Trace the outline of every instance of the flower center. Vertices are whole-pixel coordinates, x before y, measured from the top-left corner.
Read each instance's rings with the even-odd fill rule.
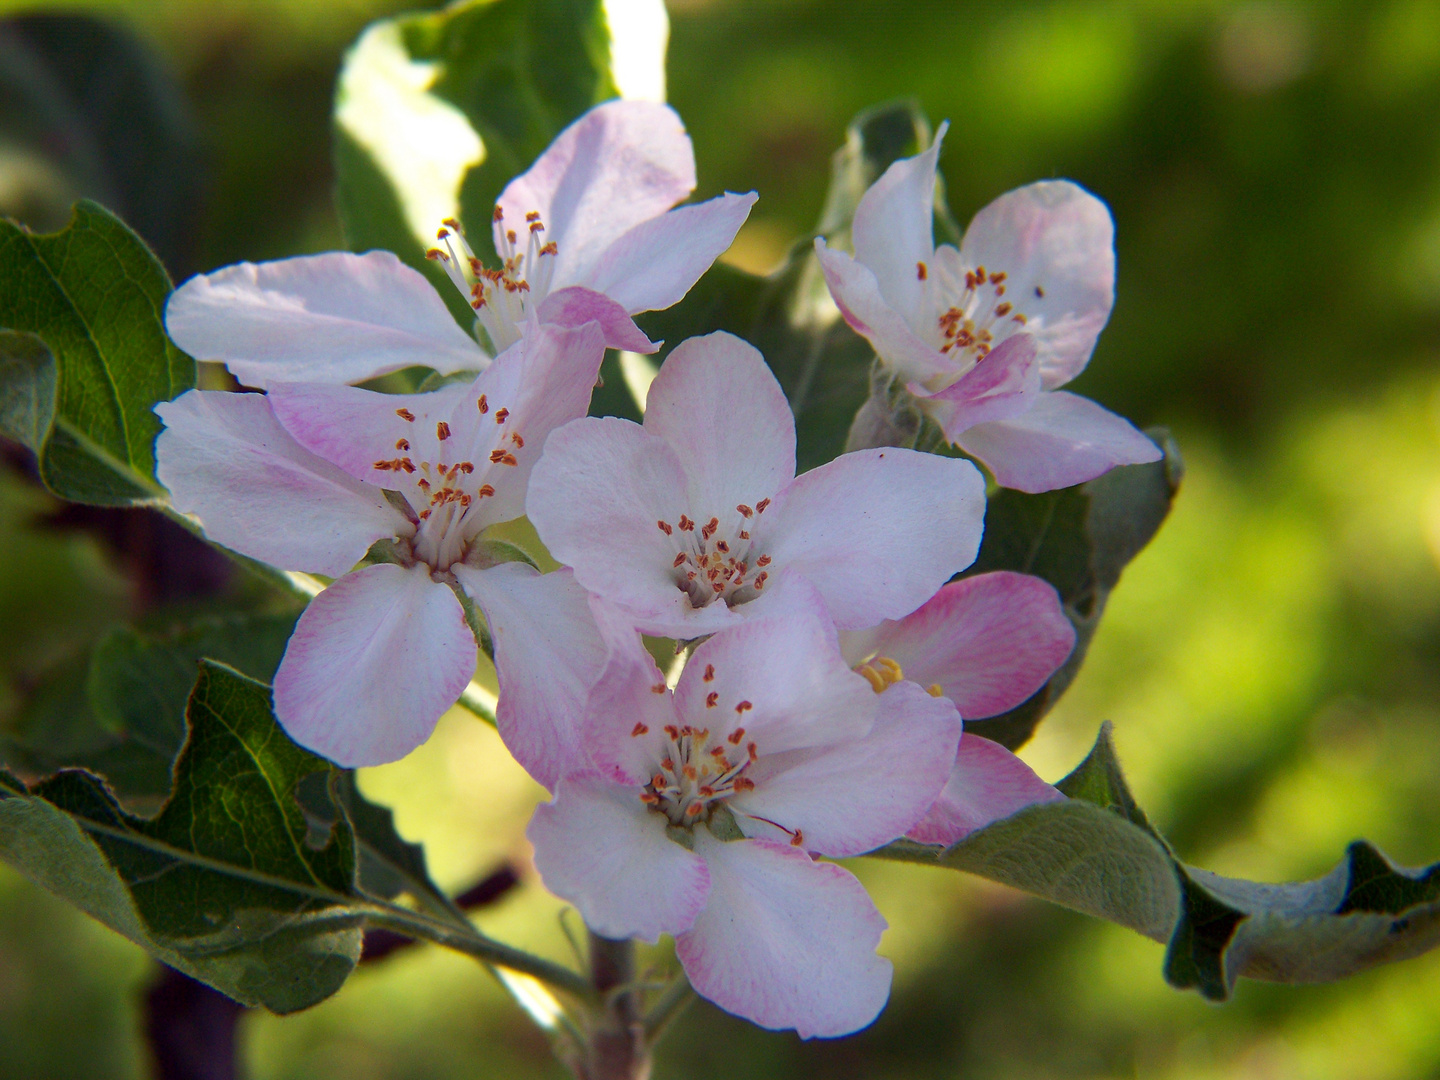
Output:
[[[718,516],[711,516],[703,525],[683,514],[674,525],[662,520],[657,521],[657,527],[674,541],[677,550],[671,565],[677,587],[686,592],[693,608],[702,608],[719,599],[732,606],[751,600],[763,590],[770,575],[771,557],[763,554],[756,555],[749,527],[753,519],[764,513],[771,500],[767,497],[754,506],[740,503],[724,528]]]
[[[449,277],[476,312],[477,322],[486,331],[496,355],[520,338],[530,311],[547,297],[553,277],[557,244],[543,240],[545,228],[539,212],[526,213],[524,246],[519,245],[520,235],[515,228],[503,229],[498,252],[501,262],[498,269],[487,269],[474,254],[458,221],[446,218],[436,237],[445,244],[445,250],[430,248],[426,257],[440,262]],[[503,209],[496,205],[493,219],[498,227],[504,224]]]
[[[754,782],[742,774],[758,756],[756,742],[747,740],[744,727],[736,727],[726,736],[713,735],[709,729],[669,725],[664,730],[663,754],[639,797],[651,810],[665,815],[671,825],[689,827],[709,820],[717,805],[737,793],[753,789]],[[741,701],[736,710],[750,709],[750,702]],[[637,723],[637,730],[645,726]]]
[[[497,493],[493,482],[505,482],[499,471],[519,464],[516,454],[525,447],[524,437],[514,428],[508,407],[492,407],[483,393],[475,401],[480,423],[472,429],[468,446],[460,445],[447,420],[434,421],[416,416],[408,407],[396,409],[402,433],[393,446],[400,456],[373,462],[372,469],[405,478],[398,490],[417,528],[412,544],[414,557],[440,573],[465,556],[470,543],[484,528],[482,501]],[[385,480],[383,486],[395,489],[395,480]],[[485,422],[493,417],[494,427]]]
[[[931,340],[941,352],[955,357],[963,374],[986,357],[999,344],[1024,328],[1029,320],[1006,297],[1008,275],[1002,271],[989,271],[983,266],[967,269],[951,270],[947,260],[936,260],[934,270],[924,262],[917,263],[917,277],[924,283],[931,310],[938,313],[932,327]],[[929,387],[938,391],[958,376],[943,378],[943,385]],[[1043,293],[1037,286],[1037,295],[1043,298]]]

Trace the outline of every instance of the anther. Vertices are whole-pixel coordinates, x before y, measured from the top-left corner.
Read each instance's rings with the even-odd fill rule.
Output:
[[[495,419],[497,424],[503,424],[509,416],[509,412],[508,408],[502,407],[496,411]]]
[[[648,733],[649,727],[642,722],[637,722],[632,730],[631,735],[633,737],[638,737]]]
[[[673,528],[669,524],[662,520],[657,520],[657,527],[667,536],[673,534]],[[674,565],[678,566],[683,560],[683,554]]]
[[[728,737],[728,741],[737,746],[743,739],[745,732],[744,727],[738,727]]]
[[[677,554],[672,564],[672,567],[677,568],[683,564],[687,556],[682,552],[682,553]]]
[[[736,714],[742,714],[747,711],[753,709],[753,704],[747,700],[741,700],[735,707]]]
[[[488,404],[486,395],[483,394],[478,398],[477,403],[479,413],[483,415],[488,412]]]
[[[792,846],[799,847],[803,845],[804,839],[803,830],[796,829],[790,842]]]
[[[744,517],[748,519],[753,515],[753,510],[748,505],[742,504],[736,505],[736,510]]]
[[[944,693],[942,685],[936,682],[927,688],[927,693],[934,697],[943,697]]]
[[[763,568],[769,565],[772,561],[771,557],[767,555],[761,555],[756,561],[756,567]]]
[[[756,508],[755,507],[757,513],[763,513],[765,509],[771,504],[771,498],[766,498],[757,503]]]
[[[414,414],[407,409],[402,407],[396,410],[396,415],[408,422],[413,422],[415,418]]]
[[[916,265],[917,269],[917,276],[918,280],[923,281],[927,280],[928,274],[928,270],[926,264],[922,261],[918,261]]]
[[[407,439],[401,438],[395,444],[395,449],[403,451],[408,451],[410,448],[410,444]]]
[[[510,435],[511,440],[513,441],[517,448],[523,448],[524,444],[524,438],[517,432],[512,432]]]
[[[477,498],[491,496],[495,496],[495,489],[490,484],[484,484],[477,492]]]
[[[685,815],[692,818],[697,817],[702,813],[704,808],[703,804],[699,802],[695,802],[688,806],[685,812]]]
[[[651,686],[652,693],[661,694],[665,693],[667,689],[666,683],[662,681]]]
[[[437,422],[436,430],[437,438],[442,441],[448,439],[451,433],[448,423],[444,421]]]
[[[714,708],[718,703],[718,692],[711,691],[706,698],[706,708]]]
[[[710,682],[714,680],[715,676],[715,669],[713,664],[707,664],[703,676],[703,681]]]

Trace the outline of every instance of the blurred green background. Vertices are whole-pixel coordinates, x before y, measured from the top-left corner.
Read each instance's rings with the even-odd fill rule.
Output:
[[[1119,275],[1116,314],[1078,388],[1141,423],[1173,427],[1190,467],[1172,519],[1121,581],[1081,677],[1024,754],[1047,779],[1065,773],[1109,718],[1138,798],[1190,863],[1267,881],[1319,876],[1361,835],[1408,865],[1440,857],[1440,2],[1404,0],[1299,4],[1140,0],[1122,3],[842,0],[671,0],[670,97],[695,138],[701,192],[758,189],[762,199],[730,258],[752,270],[770,267],[819,215],[832,153],[853,113],[874,102],[909,95],[952,127],[942,162],[952,207],[962,221],[1000,192],[1039,177],[1070,176],[1106,199],[1116,216]],[[1328,987],[1282,988],[1246,982],[1223,1008],[1165,987],[1160,945],[947,871],[858,864],[892,927],[882,948],[897,962],[895,995],[874,1029],[824,1045],[755,1030],[701,1003],[685,1015],[661,1053],[656,1080],[679,1077],[1440,1079],[1440,953]],[[111,17],[149,46],[183,89],[175,116],[194,138],[170,157],[132,162],[147,196],[189,206],[190,228],[157,238],[174,274],[340,246],[330,193],[328,106],[341,51],[369,19],[415,5],[366,0],[114,0],[65,6]],[[253,1078],[559,1077],[542,1040],[474,962],[425,946],[362,969],[334,999],[298,1017],[246,1016],[240,1028],[246,1067]],[[137,949],[0,868],[0,1079],[147,1077],[137,1001],[156,969]],[[15,712],[39,673],[62,663],[114,623],[155,604],[155,574],[118,555],[115,535],[57,515],[16,462],[0,474],[0,726]],[[370,796],[396,804],[401,830],[426,844],[439,881],[458,890],[504,858],[525,859],[522,825],[540,791],[506,758],[491,730],[452,714],[426,749],[362,779]],[[0,98],[0,209],[42,228],[61,224],[70,198],[120,182],[73,166],[88,150],[27,143],[22,100]],[[487,931],[563,958],[558,908],[533,879],[480,920]]]

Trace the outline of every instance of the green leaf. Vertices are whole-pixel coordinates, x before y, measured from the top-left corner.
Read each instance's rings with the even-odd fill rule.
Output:
[[[99,205],[84,201],[76,204],[70,224],[60,233],[36,236],[11,221],[0,221],[0,327],[38,336],[55,359],[53,421],[39,451],[41,477],[52,491],[69,500],[120,506],[164,494],[154,479],[153,443],[161,425],[151,409],[194,385],[195,363],[167,340],[163,326],[163,307],[171,285],[164,270],[138,237]],[[4,400],[36,396],[33,356],[31,364],[0,368]]]
[[[371,24],[347,53],[337,86],[335,112],[336,200],[351,249],[386,248],[431,276],[467,325],[472,317],[463,300],[424,253],[444,218],[456,217],[471,224],[470,240],[481,254],[492,253],[489,227],[493,205],[506,182],[527,168],[565,126],[590,107],[622,91],[663,97],[663,22],[637,25],[613,19],[604,0],[469,0],[437,12],[406,15]]]
[[[32,774],[47,774],[66,767],[82,767],[105,775],[109,786],[123,799],[153,804],[170,793],[172,766],[186,736],[186,707],[201,659],[217,660],[259,681],[270,683],[294,626],[295,615],[236,615],[203,619],[163,634],[148,634],[129,628],[115,628],[97,643],[85,666],[58,670],[23,715],[21,725],[0,742],[0,757]]]
[[[313,1005],[338,990],[359,957],[362,915],[356,907],[354,838],[347,821],[338,820],[324,836],[314,836],[293,794],[304,776],[330,770],[330,764],[295,745],[279,730],[269,709],[269,688],[226,667],[206,661],[189,699],[189,736],[175,767],[174,792],[156,817],[146,819],[125,813],[101,779],[80,770],[62,772],[27,791],[14,777],[0,772],[0,859],[150,951],[155,956],[243,1002],[284,1013]]]
[[[53,419],[56,393],[56,372],[54,360],[42,339],[31,333],[0,330],[0,434],[19,442],[38,454]]]
[[[841,321],[829,295],[809,238],[792,248],[786,263],[765,278],[722,264],[715,265],[679,304],[665,311],[642,314],[636,320],[653,340],[664,339],[667,351],[689,337],[726,329],[759,348],[782,386],[797,421],[797,467],[803,471],[827,462],[843,451],[852,420],[869,393],[873,349]],[[835,155],[830,189],[817,233],[845,247],[858,196],[896,159],[916,152],[929,138],[929,123],[911,102],[878,106],[859,115],[849,127],[846,142]],[[604,372],[607,385],[620,380],[608,365]]]
[[[1183,466],[1176,443],[1163,428],[1149,432],[1166,454],[1160,462],[1116,468],[1087,484],[1035,495],[1002,488],[989,498],[981,550],[966,576],[996,570],[1010,570],[1039,576],[1057,588],[1067,617],[1076,630],[1076,646],[1067,661],[1034,696],[1003,715],[967,723],[967,729],[1015,750],[1029,739],[1041,719],[1053,707],[1078,672],[1109,597],[1126,565],[1144,548],[1164,522],[1183,477]]]
[[[1226,1000],[1240,977],[1287,983],[1333,982],[1382,963],[1411,957],[1440,946],[1440,863],[1420,872],[1396,867],[1372,845],[1357,841],[1333,872],[1312,883],[1267,884],[1227,878],[1180,863],[1135,802],[1114,753],[1107,723],[1085,761],[1057,785],[1068,800],[1032,806],[967,836],[949,849],[902,840],[871,854],[879,857],[937,865],[973,873],[1076,910],[1115,922],[1168,945],[1163,972],[1176,988],[1197,990],[1210,1000]]]

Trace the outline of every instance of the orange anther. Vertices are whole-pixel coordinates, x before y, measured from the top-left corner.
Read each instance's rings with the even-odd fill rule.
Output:
[[[448,423],[444,421],[437,422],[436,430],[437,438],[442,441],[448,439],[451,433]]]
[[[703,681],[708,682],[713,681],[715,677],[715,669],[713,664],[707,664],[703,676]]]
[[[503,424],[509,416],[509,412],[508,408],[503,407],[497,410],[495,418],[497,424]]]
[[[481,498],[489,496],[494,496],[495,492],[494,487],[486,483],[477,491],[477,497]]]
[[[714,708],[718,703],[718,692],[711,691],[706,698],[706,704],[707,708]]]
[[[669,524],[662,520],[657,520],[657,527],[668,536],[673,533],[673,528]],[[679,561],[674,565],[679,565]]]
[[[687,807],[685,814],[688,817],[698,817],[703,811],[703,804],[696,802]]]
[[[796,829],[790,842],[792,846],[801,847],[804,841],[804,837],[803,830]]]
[[[672,564],[673,567],[677,568],[683,564],[687,556],[682,552],[682,553],[677,554]]]
[[[744,776],[733,779],[732,786],[734,791],[738,793],[755,789],[755,782]]]
[[[667,689],[666,683],[662,681],[651,686],[652,693],[659,694],[665,693]]]
[[[631,734],[632,737],[638,737],[648,733],[649,727],[642,722],[637,722],[633,728]]]
[[[748,505],[740,504],[735,508],[743,517],[748,518],[752,516],[753,510]]]
[[[756,508],[756,513],[762,513],[771,503],[771,498],[766,498],[757,503]]]
[[[488,412],[488,404],[486,396],[487,395],[481,394],[477,401],[479,413],[483,415]]]
[[[403,407],[396,410],[396,415],[408,422],[413,422],[416,418],[408,409]]]
[[[524,444],[524,438],[517,432],[512,432],[510,436],[511,440],[513,441],[517,448],[523,448]]]
[[[742,741],[746,730],[742,727],[737,727],[733,733],[728,737],[728,741],[737,746]]]
[[[735,707],[736,714],[742,714],[747,711],[753,709],[753,704],[747,700],[741,700]]]
[[[410,448],[410,444],[407,439],[401,438],[395,444],[395,449],[403,451],[408,451]]]
[[[924,282],[928,277],[928,270],[926,264],[922,261],[918,261],[916,265],[917,267],[917,279]]]

